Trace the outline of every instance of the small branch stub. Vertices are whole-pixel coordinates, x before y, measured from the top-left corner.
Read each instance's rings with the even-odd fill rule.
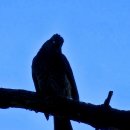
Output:
[[[112,97],[113,93],[113,91],[109,91],[108,96],[105,100],[104,102],[104,106],[109,107],[110,101]]]

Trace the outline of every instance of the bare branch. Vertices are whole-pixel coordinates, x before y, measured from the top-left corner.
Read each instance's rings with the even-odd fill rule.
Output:
[[[10,89],[0,88],[0,108],[1,108],[5,109],[10,107],[15,108],[21,108],[35,111],[36,112],[46,112],[51,114],[49,115],[55,115],[67,117],[72,120],[88,124],[96,128],[104,128],[112,126],[113,127],[121,129],[119,130],[130,129],[130,124],[129,126],[130,120],[130,111],[126,111],[114,109],[110,107],[105,107],[105,105],[104,104],[100,105],[95,105],[87,103],[74,101],[70,99],[68,99],[61,97],[51,97],[43,101],[39,98],[35,92],[34,92],[23,90]]]
[[[104,103],[105,106],[108,107],[109,107],[110,101],[113,94],[113,91],[109,91],[108,96],[105,100]]]

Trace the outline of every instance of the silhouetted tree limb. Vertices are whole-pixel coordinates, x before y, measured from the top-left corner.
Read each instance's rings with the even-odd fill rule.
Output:
[[[105,100],[104,103],[105,106],[108,107],[109,107],[110,101],[112,97],[113,93],[113,91],[109,91],[108,96]]]
[[[130,129],[130,111],[118,110],[110,107],[109,104],[112,94],[113,93],[109,93],[108,98],[106,99],[108,103],[107,108],[105,104],[99,105],[95,105],[88,103],[74,101],[70,99],[68,99],[61,97],[51,97],[43,101],[39,98],[35,92],[34,92],[23,90],[10,89],[0,88],[0,108],[6,109],[7,108],[21,108],[35,111],[36,112],[46,112],[51,114],[49,115],[57,115],[67,117],[71,119],[72,120],[88,124],[96,128],[103,128],[112,126],[118,128],[122,130],[129,129]]]

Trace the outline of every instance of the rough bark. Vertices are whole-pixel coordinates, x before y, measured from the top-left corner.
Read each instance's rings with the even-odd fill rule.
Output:
[[[130,120],[130,111],[127,111],[115,109],[109,106],[110,99],[112,95],[112,93],[109,93],[108,97],[105,101],[104,104],[99,105],[89,104],[91,103],[79,102],[75,101],[61,97],[51,97],[47,99],[44,101],[39,98],[35,92],[33,92],[25,90],[10,89],[0,88],[0,108],[5,109],[12,107],[10,108],[21,108],[31,110],[37,112],[46,112],[50,114],[51,115],[57,115],[67,117],[75,121],[85,123],[95,128],[100,128],[113,127],[121,129],[119,130],[130,129],[130,124],[129,126]]]

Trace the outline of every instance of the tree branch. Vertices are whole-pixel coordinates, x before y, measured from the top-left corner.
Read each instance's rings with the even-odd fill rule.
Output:
[[[120,130],[129,129],[130,129],[130,124],[129,126],[130,120],[130,111],[119,110],[109,107],[104,106],[105,102],[101,105],[95,105],[88,103],[74,101],[70,99],[68,99],[61,97],[51,97],[45,100],[46,101],[41,100],[35,92],[34,92],[23,90],[10,89],[0,88],[0,108],[1,108],[5,109],[10,107],[15,108],[21,108],[35,111],[36,112],[45,112],[50,114],[51,115],[55,115],[67,117],[72,120],[88,124],[95,128],[106,128],[111,126],[112,127],[119,128]],[[109,104],[110,100],[112,95],[110,94],[109,93],[107,104]]]
[[[110,101],[112,97],[113,93],[113,91],[109,91],[108,96],[105,100],[104,103],[105,106],[108,107],[109,107]]]

